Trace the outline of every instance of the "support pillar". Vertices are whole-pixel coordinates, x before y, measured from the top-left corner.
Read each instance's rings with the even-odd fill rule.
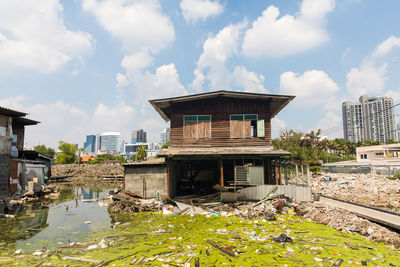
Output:
[[[300,184],[299,183],[299,175],[298,170],[298,166],[296,163],[295,167],[296,173],[296,185]]]
[[[310,165],[307,165],[307,186],[311,186],[311,182],[310,171]]]
[[[224,186],[224,180],[223,165],[223,160],[221,159],[219,160],[220,174],[220,184],[223,188]]]

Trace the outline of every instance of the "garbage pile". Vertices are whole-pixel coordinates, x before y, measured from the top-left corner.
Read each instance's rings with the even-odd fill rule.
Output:
[[[322,203],[316,202],[312,203],[303,203],[296,207],[296,213],[303,213],[302,217],[316,222],[318,223],[327,225],[343,232],[360,234],[367,237],[368,240],[377,241],[400,246],[400,236],[399,234],[368,220],[361,218],[354,214],[342,209],[334,208],[328,206]]]
[[[161,210],[162,203],[153,199],[148,199],[150,200],[143,199],[139,196],[127,190],[121,190],[111,196],[113,201],[108,208],[109,212],[118,213],[116,212],[125,213],[142,212],[149,211],[154,212],[152,211],[157,211]]]
[[[276,221],[276,214],[293,214],[308,220],[329,226],[343,232],[363,235],[372,241],[377,241],[398,246],[400,246],[400,235],[382,226],[371,222],[345,210],[331,207],[319,202],[304,202],[300,203],[292,200],[284,196],[269,196],[257,203],[244,201],[231,203],[223,203],[219,202],[210,203],[186,204],[178,201],[168,200],[168,203],[157,201],[153,199],[145,200],[131,192],[126,190],[122,190],[113,195],[113,202],[109,207],[109,212],[120,212],[125,213],[147,211],[159,211],[166,215],[174,214],[176,215],[201,214],[207,217],[218,216],[238,216],[247,220],[260,219],[264,221]]]
[[[19,204],[21,204],[37,200],[40,198],[48,199],[53,200],[58,198],[60,194],[58,191],[57,187],[50,185],[38,186],[34,186],[29,182],[26,190],[22,190],[17,192],[12,196],[5,199],[10,203]]]
[[[374,174],[344,174],[330,173],[326,174],[313,176],[312,181],[313,192],[319,193],[325,195],[373,206],[400,212],[400,180],[392,180],[385,178],[387,177]]]
[[[83,164],[79,165],[75,164],[66,164],[62,165],[56,165],[52,166],[52,175],[51,182],[64,181],[82,182],[101,181],[121,181],[124,176],[124,170],[123,166],[119,165],[105,164]]]

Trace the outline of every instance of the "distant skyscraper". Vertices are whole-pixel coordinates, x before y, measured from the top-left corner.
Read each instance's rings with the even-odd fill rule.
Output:
[[[170,128],[167,128],[163,130],[160,135],[160,143],[161,147],[169,141],[170,141]]]
[[[110,152],[118,153],[120,148],[120,133],[118,132],[106,132],[101,135],[101,150],[105,151]]]
[[[94,135],[87,135],[86,137],[86,141],[83,146],[84,152],[89,153],[95,153],[96,151],[96,136]]]
[[[98,150],[101,150],[101,136],[98,134],[96,134],[96,142],[95,147],[96,145],[95,149],[95,153],[97,153]]]
[[[142,129],[138,129],[140,130],[135,130],[132,132],[131,141],[132,144],[139,143],[147,143],[147,133]]]
[[[356,142],[366,140],[375,140],[383,143],[387,143],[389,139],[396,140],[397,138],[395,134],[395,120],[393,104],[393,99],[390,97],[376,97],[360,96],[360,102],[355,103],[347,101],[342,104],[343,125],[344,139],[349,141]]]

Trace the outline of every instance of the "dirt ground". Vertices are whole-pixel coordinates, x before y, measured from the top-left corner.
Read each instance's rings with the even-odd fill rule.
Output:
[[[323,195],[335,197],[368,205],[400,212],[400,180],[389,180],[385,176],[369,174],[346,174],[328,173],[330,174],[313,175],[312,182],[313,192],[319,193]]]

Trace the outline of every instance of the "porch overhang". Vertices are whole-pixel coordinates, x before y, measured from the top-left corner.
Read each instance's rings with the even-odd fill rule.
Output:
[[[278,149],[279,150],[274,150],[270,145],[265,147],[223,147],[201,148],[188,148],[176,149],[172,148],[168,149],[163,149],[158,153],[158,157],[161,157],[177,159],[219,159],[224,158],[228,159],[243,158],[255,158],[278,157],[288,156],[291,154],[286,151]]]

